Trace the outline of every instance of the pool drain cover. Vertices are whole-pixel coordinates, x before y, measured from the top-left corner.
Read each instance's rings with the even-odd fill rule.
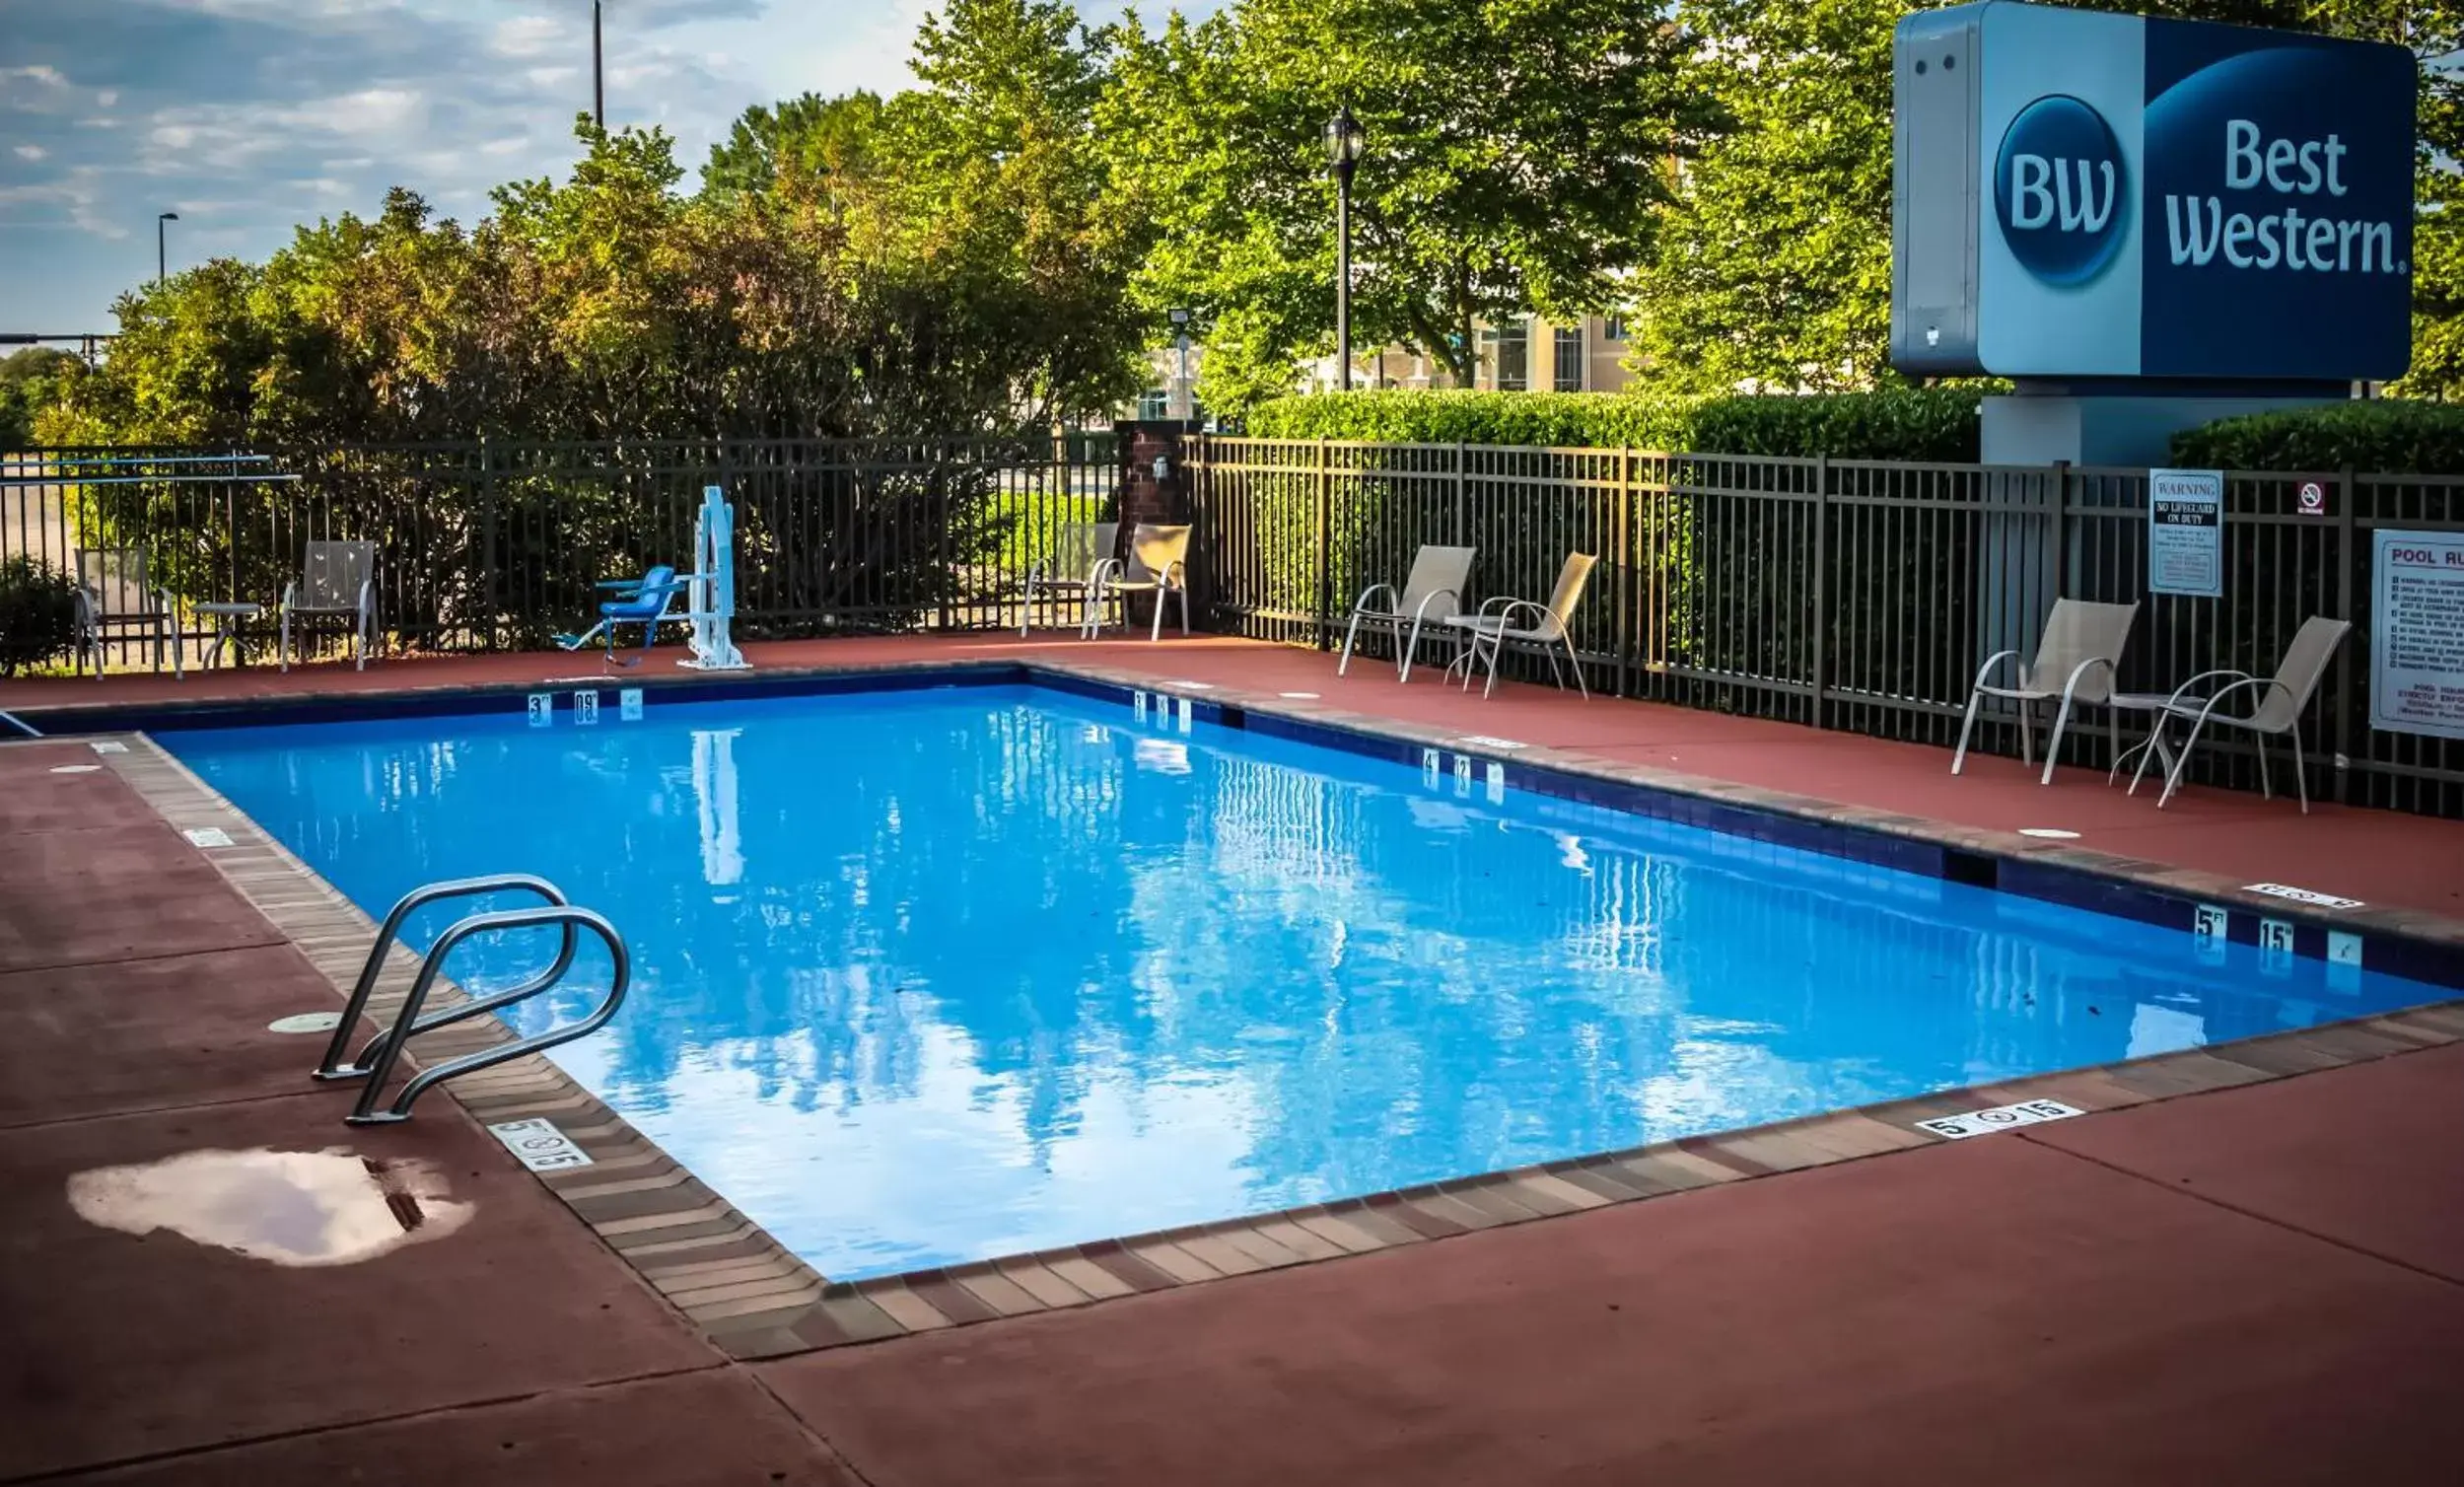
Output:
[[[268,1025],[268,1030],[278,1033],[300,1034],[331,1031],[340,1022],[340,1014],[336,1012],[318,1012],[288,1016],[278,1019]]]

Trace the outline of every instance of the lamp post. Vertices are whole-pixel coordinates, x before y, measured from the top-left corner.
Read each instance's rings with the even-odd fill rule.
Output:
[[[158,214],[158,273],[156,283],[159,287],[167,275],[167,222],[180,220],[176,211],[166,211]]]
[[[1349,201],[1353,177],[1365,143],[1365,132],[1345,105],[1327,123],[1325,137],[1329,158],[1337,182],[1337,227],[1338,248],[1336,308],[1340,390],[1352,389],[1352,366],[1350,360],[1350,261]]]
[[[604,130],[604,108],[601,29],[601,0],[593,0],[593,44],[594,117],[598,130]]]
[[[1187,328],[1190,319],[1190,311],[1176,307],[1168,312],[1168,319],[1174,329],[1174,340],[1177,357],[1177,368],[1172,391],[1168,401],[1168,416],[1185,421],[1194,417],[1194,400],[1191,394],[1188,359],[1190,340]]]

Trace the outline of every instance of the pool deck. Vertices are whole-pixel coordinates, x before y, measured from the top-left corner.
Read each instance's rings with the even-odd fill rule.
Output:
[[[2141,1103],[1966,1142],[1873,1142],[1871,1154],[1790,1171],[1735,1142],[1662,1170],[1671,1192],[1564,1210],[1311,1264],[1213,1250],[1225,1278],[762,1362],[733,1357],[447,1098],[400,1128],[344,1128],[337,1094],[302,1079],[318,1040],[267,1034],[272,1018],[335,1005],[324,947],[282,931],[121,767],[53,775],[99,756],[71,741],[0,748],[0,1309],[11,1342],[0,1405],[0,1479],[236,1484],[434,1481],[666,1487],[704,1483],[1799,1482],[2450,1482],[2464,1434],[2464,1011],[2424,1012],[2314,1044],[2288,1038],[2256,1067],[2209,1057],[2204,1077],[2139,1078]],[[1318,654],[1201,639],[1160,647],[968,641],[837,641],[748,649],[764,668],[1050,656],[1381,716],[1992,832],[2058,824],[2090,846],[2161,867],[2292,884],[2442,918],[2460,915],[2464,825],[2191,791],[2161,814],[2081,772],[2043,790],[1993,757],[1951,782],[1941,751],[1625,702],[1581,703],[1520,686],[1486,704],[1366,665],[1342,682]],[[196,1150],[262,1147],[431,1163],[474,1214],[462,1230],[351,1265],[286,1268],[158,1232],[139,1237],[88,1226],[63,1197],[70,1173]],[[197,677],[0,682],[0,707],[525,682],[588,673],[564,656],[481,658]],[[677,1180],[608,1163],[606,1186]]]

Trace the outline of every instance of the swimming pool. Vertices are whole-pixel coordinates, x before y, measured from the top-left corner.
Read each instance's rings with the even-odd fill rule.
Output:
[[[650,703],[582,727],[563,703],[542,728],[520,711],[164,733],[166,745],[372,915],[418,883],[489,872],[537,872],[616,921],[634,950],[635,991],[615,1025],[551,1056],[578,1080],[825,1276],[861,1278],[1265,1211],[2336,1020],[2448,997],[2436,987],[1712,830],[1622,814],[1439,771],[1035,687],[970,687]],[[476,945],[453,969],[466,986],[503,984],[545,960],[540,944]],[[517,1010],[526,1031],[579,1012],[594,996],[587,958],[570,995]]]

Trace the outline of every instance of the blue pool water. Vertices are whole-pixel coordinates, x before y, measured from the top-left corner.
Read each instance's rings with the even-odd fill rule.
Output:
[[[607,1030],[553,1054],[562,1066],[825,1275],[856,1278],[1261,1211],[2251,1034],[2443,998],[2435,987],[2303,960],[2268,968],[2243,945],[2209,962],[2189,935],[1772,845],[1476,784],[1202,723],[1190,736],[1134,721],[1128,708],[1024,687],[651,705],[641,720],[529,727],[521,713],[169,734],[178,755],[374,916],[421,882],[510,870],[545,875],[621,927],[637,960],[633,998]],[[540,941],[476,944],[453,967],[466,986],[503,984],[545,960]],[[526,1030],[588,1008],[590,975],[520,1013]]]

